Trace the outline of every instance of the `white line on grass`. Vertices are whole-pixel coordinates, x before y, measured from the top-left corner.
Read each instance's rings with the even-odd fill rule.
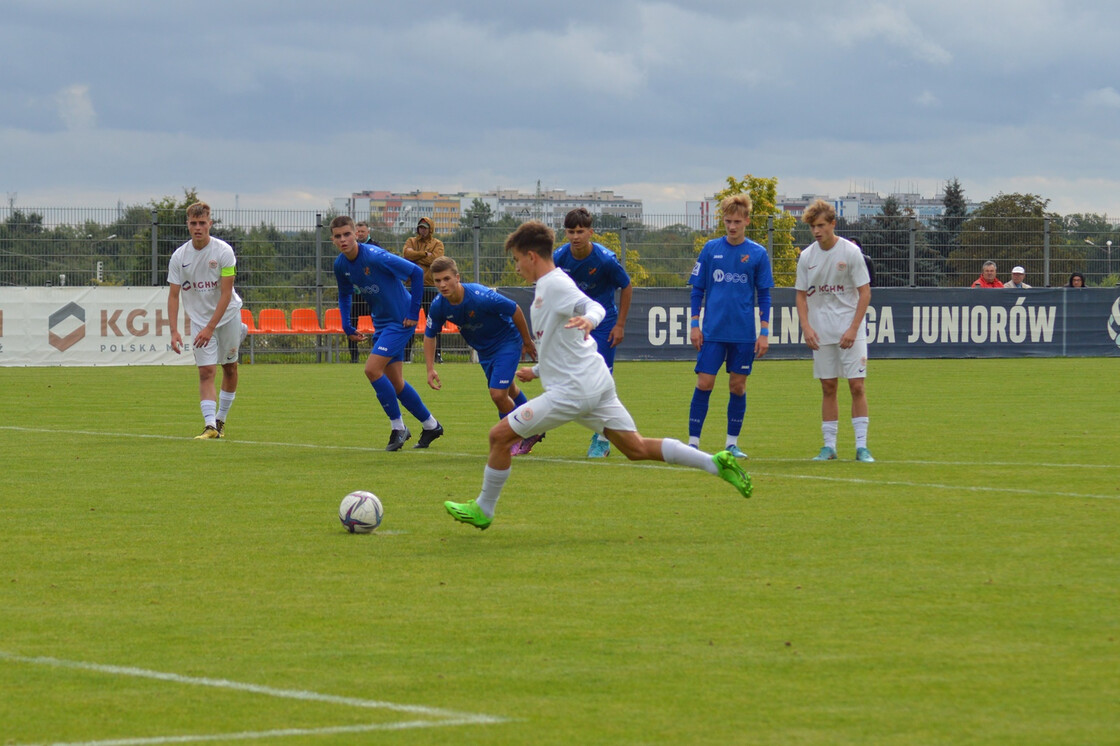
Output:
[[[831,481],[858,484],[874,484],[978,492],[982,491],[1043,496],[1055,496],[1100,499],[1120,499],[1119,495],[1067,492],[1009,487],[973,486],[836,477],[817,475],[760,472],[752,468],[749,472],[753,475],[781,478]],[[1120,464],[1019,463],[1011,462],[924,461],[908,460],[890,461],[880,460],[881,465],[904,464],[934,466],[987,466],[1032,467],[1076,469],[1118,469]],[[178,436],[22,427],[16,426],[0,426],[0,430],[123,438],[178,440],[192,439],[185,436]],[[681,468],[659,462],[630,462],[533,456],[533,462],[542,462],[610,467],[621,466],[628,468]],[[238,440],[232,442],[243,445],[285,447],[324,450],[345,450],[376,453],[384,450],[379,447],[349,446],[340,445]],[[440,457],[484,458],[486,454],[451,452],[440,450]],[[788,463],[809,462],[805,459],[755,459],[752,463]]]
[[[357,733],[376,731],[389,731],[471,724],[477,721],[469,720],[443,720],[441,721],[413,721],[393,723],[346,726],[333,726],[309,729],[287,729],[230,733],[170,736],[138,737],[92,741],[43,743],[35,744],[21,744],[15,746],[158,746],[165,744],[236,740],[254,740],[305,735],[323,735]]]
[[[89,671],[106,674],[151,679],[185,685],[203,686],[281,698],[320,702],[359,708],[386,710],[424,716],[438,719],[350,726],[332,726],[315,729],[289,729],[228,734],[167,736],[94,741],[67,744],[57,743],[50,746],[131,746],[228,739],[246,740],[305,734],[322,734],[406,729],[411,728],[504,723],[506,719],[487,715],[466,713],[418,705],[411,705],[326,694],[309,691],[284,689],[227,680],[187,676],[138,668],[66,660],[47,657],[26,657],[0,650],[0,660],[10,662]]]

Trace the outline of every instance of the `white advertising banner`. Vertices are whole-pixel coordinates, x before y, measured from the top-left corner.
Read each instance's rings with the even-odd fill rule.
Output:
[[[170,343],[170,324],[166,313],[167,287],[86,287],[0,288],[0,366],[39,366],[144,365],[195,364],[190,343],[189,319],[180,319],[179,328],[184,338],[183,354],[173,353]]]

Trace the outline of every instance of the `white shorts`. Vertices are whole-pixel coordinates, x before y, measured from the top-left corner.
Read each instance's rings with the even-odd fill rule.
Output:
[[[838,344],[821,345],[818,350],[813,350],[813,376],[818,379],[835,379],[839,378],[852,379],[866,378],[867,365],[867,344],[866,339],[860,339],[855,341],[851,348],[843,349]]]
[[[198,367],[239,362],[239,349],[248,333],[248,327],[237,318],[217,328],[208,343],[202,348],[194,347],[193,351],[196,364]]]
[[[624,432],[636,432],[637,428],[632,417],[613,388],[595,397],[585,398],[573,398],[569,396],[559,396],[547,391],[517,408],[507,416],[511,428],[523,438],[541,434],[570,422],[575,422],[598,433],[602,433],[604,428]]]

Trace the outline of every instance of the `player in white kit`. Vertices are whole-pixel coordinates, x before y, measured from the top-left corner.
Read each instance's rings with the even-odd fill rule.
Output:
[[[851,397],[851,415],[856,447],[856,461],[869,463],[875,461],[867,447],[868,409],[865,387],[867,364],[867,346],[865,316],[871,299],[870,280],[862,250],[850,241],[835,235],[836,219],[835,208],[822,200],[817,200],[804,210],[802,219],[811,229],[816,241],[800,253],[796,273],[796,302],[805,343],[813,351],[814,377],[820,380],[822,389],[822,433],[824,444],[819,454],[812,459],[822,461],[837,459],[836,446],[838,426],[838,379],[842,377],[848,380]]]
[[[605,318],[605,308],[584,294],[570,277],[556,266],[553,259],[554,232],[540,221],[529,221],[509,235],[504,248],[512,253],[519,275],[536,286],[531,312],[531,324],[538,353],[538,364],[517,371],[517,378],[524,382],[540,377],[545,392],[513,410],[490,430],[488,459],[479,496],[465,503],[445,502],[445,508],[457,520],[486,530],[491,524],[497,501],[510,472],[511,459],[510,448],[514,443],[574,421],[602,435],[630,460],[655,460],[702,469],[731,483],[745,497],[751,497],[751,480],[727,450],[711,456],[673,439],[645,438],[639,434],[631,416],[617,396],[613,377],[590,334]]]
[[[199,374],[200,406],[204,421],[204,431],[195,439],[216,439],[224,437],[224,425],[237,390],[239,349],[249,329],[241,320],[242,300],[234,289],[236,259],[232,247],[226,242],[210,236],[211,221],[210,206],[199,201],[187,208],[187,222],[191,240],[178,248],[170,258],[168,276],[169,290],[167,308],[171,329],[171,347],[178,354],[183,350],[183,339],[178,326],[179,307],[181,301],[193,333],[192,348]],[[218,363],[223,371],[220,394],[216,391],[215,378]]]

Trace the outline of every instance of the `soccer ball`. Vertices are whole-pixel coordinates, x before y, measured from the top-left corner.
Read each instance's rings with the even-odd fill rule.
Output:
[[[343,526],[351,533],[372,533],[380,524],[383,517],[383,507],[378,497],[369,491],[354,491],[344,497],[339,508],[339,518]]]

